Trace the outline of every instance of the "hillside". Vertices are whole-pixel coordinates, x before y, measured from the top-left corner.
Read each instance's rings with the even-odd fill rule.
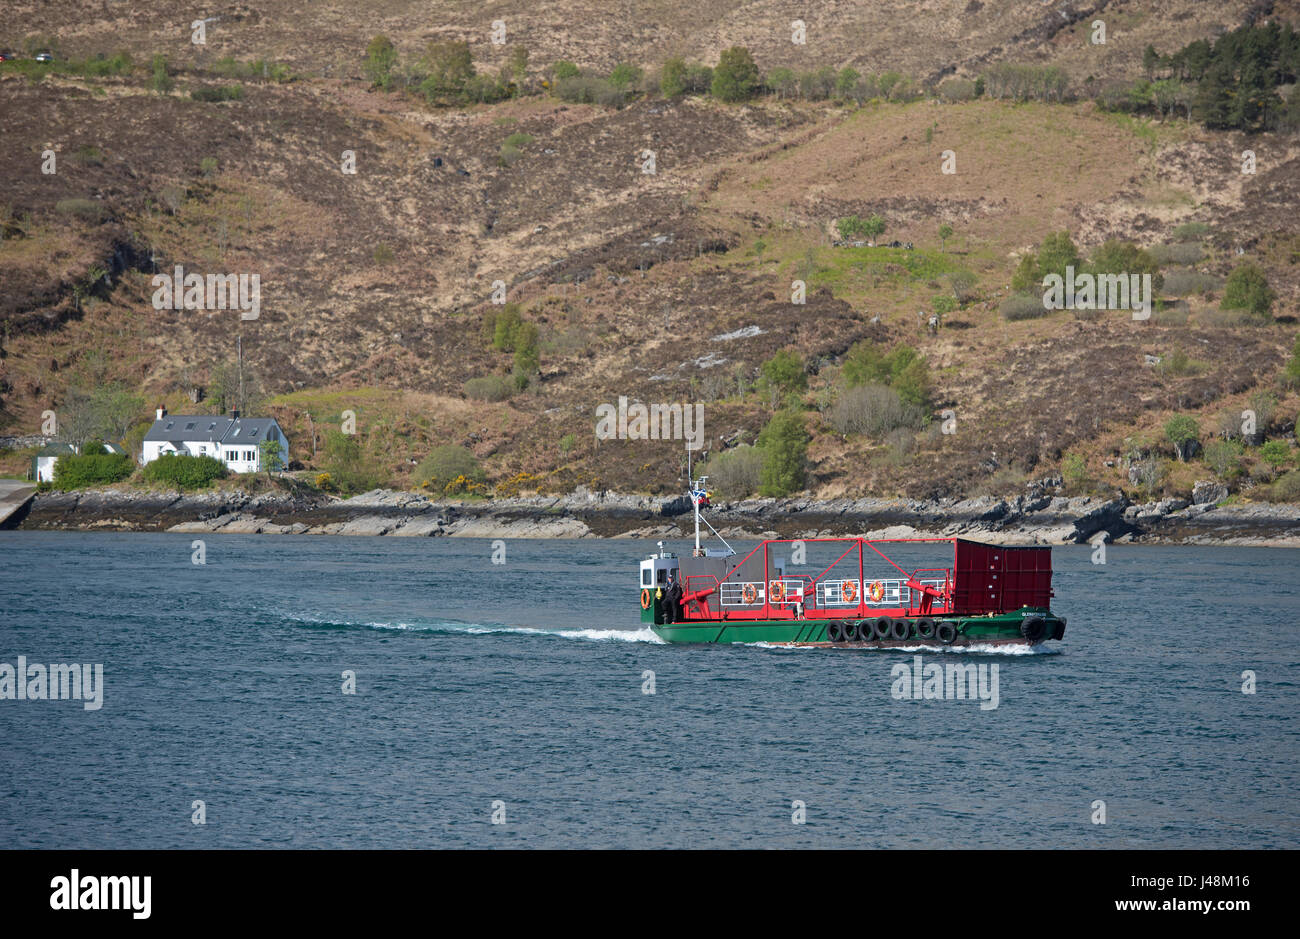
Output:
[[[811,438],[804,488],[815,497],[998,495],[1064,472],[1075,492],[1141,488],[1147,496],[1189,493],[1194,480],[1220,475],[1232,491],[1256,498],[1298,464],[1294,430],[1300,395],[1284,380],[1300,313],[1300,140],[1292,130],[1249,133],[1103,108],[1081,91],[1088,78],[1138,79],[1148,42],[1164,52],[1262,18],[1300,22],[1300,4],[1190,3],[842,2],[805,14],[785,2],[588,4],[446,3],[431,23],[427,5],[390,0],[359,16],[346,4],[235,3],[212,11],[204,47],[188,42],[192,7],[163,1],[141,15],[99,3],[11,4],[5,46],[55,45],[64,60],[129,51],[134,65],[110,75],[0,68],[0,322],[0,434],[33,435],[76,394],[113,386],[138,399],[121,435],[138,437],[157,403],[176,411],[220,409],[239,338],[248,379],[288,432],[305,481],[333,468],[324,437],[352,409],[367,481],[406,487],[430,449],[449,442],[473,450],[491,490],[676,492],[686,457],[679,443],[597,440],[596,407],[619,400],[703,403],[708,452],[755,441],[781,402],[760,371],[783,348],[795,351],[808,376],[794,397]],[[916,84],[914,100],[809,101],[766,95],[731,104],[708,95],[629,94],[623,107],[565,101],[540,85],[557,59],[603,74],[621,61],[656,70],[670,55],[712,64],[732,45],[748,46],[760,68],[894,70]],[[1001,312],[1022,257],[1061,230],[1089,257],[1112,238],[1179,260],[1161,268],[1197,289],[1160,293],[1163,307],[1141,322],[1122,310],[1009,319]],[[362,71],[368,41],[380,32],[408,59],[434,40],[467,39],[479,73],[496,75],[514,44],[527,47],[529,66],[515,98],[488,104],[437,106],[412,89],[378,91]],[[833,417],[851,347],[865,339],[883,350],[912,346],[928,363],[930,394],[918,426],[883,434],[844,432]],[[152,276],[175,268],[259,275],[261,315],[247,322],[235,311],[154,309]],[[1245,408],[1272,411],[1261,432],[1287,447],[1276,466],[1244,450],[1229,468],[1178,460],[1163,431],[1172,416],[1192,416],[1206,445]],[[1064,101],[954,100],[932,94],[949,75],[973,79],[997,62],[1060,66],[1079,92]],[[517,357],[492,345],[493,281],[538,333],[539,368],[525,389],[509,392]],[[1224,308],[1223,281],[1247,261],[1260,267],[1276,297],[1266,318],[1249,318]],[[883,217],[885,246],[835,246],[837,218]],[[234,87],[228,60],[277,64],[238,75],[239,98],[198,101],[190,92]],[[973,284],[933,330],[927,318],[966,271]],[[467,395],[467,382],[496,375],[508,392]],[[9,451],[0,472],[21,474],[31,451]],[[508,44],[494,47],[487,36],[493,19],[507,22]],[[149,62],[165,54],[170,87],[156,85]],[[808,44],[790,43],[789,21],[804,15]],[[1088,43],[1089,23],[1107,22],[1107,44]],[[807,303],[790,303],[792,281],[807,281]],[[1257,154],[1255,174],[1241,173],[1243,150]],[[956,173],[941,172],[944,151],[955,153]],[[47,150],[57,154],[57,172],[41,172]],[[356,174],[343,172],[344,150],[355,153]]]

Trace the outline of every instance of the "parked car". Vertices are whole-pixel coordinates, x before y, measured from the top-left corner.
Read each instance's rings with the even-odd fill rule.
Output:
[[[35,61],[42,63],[49,63],[54,61],[53,55],[47,52],[43,52],[35,55]]]

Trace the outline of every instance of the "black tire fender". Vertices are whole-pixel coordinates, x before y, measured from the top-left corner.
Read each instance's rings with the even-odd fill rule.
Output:
[[[957,627],[953,623],[945,621],[937,624],[935,635],[943,645],[949,645],[953,643],[957,637],[958,633]]]

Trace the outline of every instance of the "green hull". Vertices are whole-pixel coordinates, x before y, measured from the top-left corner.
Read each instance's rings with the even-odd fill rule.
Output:
[[[828,620],[762,620],[758,621],[714,621],[651,625],[655,634],[668,643],[760,643],[799,645],[828,645],[847,648],[869,648],[941,643],[937,638],[922,639],[916,635],[914,624],[907,639],[830,642],[827,633]],[[1026,609],[990,617],[936,617],[935,622],[950,622],[958,628],[953,645],[966,645],[982,643],[1026,643],[1020,624],[1031,613],[1043,618],[1047,625],[1046,638],[1061,638],[1065,623],[1046,610]]]

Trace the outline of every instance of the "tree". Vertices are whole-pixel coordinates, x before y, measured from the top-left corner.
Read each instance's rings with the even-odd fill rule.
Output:
[[[1088,272],[1097,275],[1109,274],[1116,275],[1151,274],[1153,289],[1160,289],[1163,284],[1163,278],[1159,271],[1159,264],[1149,252],[1130,243],[1108,238],[1093,254],[1087,267]]]
[[[117,384],[96,387],[90,393],[78,388],[71,388],[57,412],[60,435],[75,448],[80,448],[90,440],[120,441],[137,419],[144,407],[144,399]]]
[[[632,88],[642,78],[642,70],[629,63],[619,63],[613,68],[608,79],[610,84],[621,91],[626,91]]]
[[[838,219],[835,224],[841,240],[852,241],[866,233],[866,222],[855,214]]]
[[[953,236],[953,230],[950,224],[944,223],[939,226],[938,235],[941,242],[941,252],[945,251],[946,240]]]
[[[508,67],[512,78],[516,85],[516,95],[519,86],[521,86],[526,76],[527,67],[529,55],[527,47],[522,45],[514,45],[511,50],[508,61]]]
[[[711,89],[713,96],[727,102],[736,102],[749,99],[755,94],[759,86],[759,72],[751,54],[747,48],[740,46],[734,46],[722,52],[718,64],[714,69]]]
[[[792,349],[788,348],[779,351],[770,359],[763,363],[760,370],[763,379],[768,386],[782,393],[802,391],[807,388],[807,376],[802,358]]]
[[[1243,309],[1257,316],[1264,317],[1269,315],[1276,295],[1269,286],[1267,279],[1261,269],[1253,263],[1245,263],[1235,268],[1230,274],[1225,284],[1222,305],[1223,309]]]
[[[476,74],[469,45],[467,41],[435,41],[428,45],[424,61],[427,76],[419,87],[431,104],[438,99],[458,98],[464,93],[467,83]]]
[[[572,62],[565,60],[558,60],[553,65],[551,70],[556,82],[568,79],[580,77],[581,72],[579,68]]]
[[[1292,388],[1300,388],[1300,337],[1297,337],[1292,349],[1291,357],[1284,370],[1283,375],[1283,383]]]
[[[1179,462],[1185,462],[1193,456],[1199,444],[1200,432],[1199,426],[1195,419],[1187,415],[1177,415],[1165,423],[1164,428],[1165,436],[1173,446]]]
[[[851,98],[861,75],[854,69],[847,66],[840,70],[835,79],[835,91],[837,96],[841,98]]]
[[[786,67],[779,67],[771,70],[767,75],[766,86],[782,100],[792,97],[798,92],[798,80],[793,70]]]
[[[262,462],[268,476],[283,469],[284,465],[281,453],[281,445],[279,440],[273,440],[265,439],[258,445]]]
[[[874,242],[884,231],[886,227],[886,223],[882,216],[874,214],[867,219],[863,225],[863,232],[868,238],[871,245],[874,246]]]
[[[1080,255],[1067,230],[1048,234],[1045,238],[1038,253],[1038,282],[1050,274],[1054,273],[1064,277],[1068,266],[1079,267]]]
[[[387,90],[392,86],[392,69],[397,61],[397,52],[392,42],[385,35],[375,35],[367,46],[364,68],[367,76],[375,86]]]
[[[684,95],[687,89],[687,66],[685,60],[680,57],[670,57],[663,65],[660,78],[660,92],[666,99]]]
[[[793,410],[783,410],[774,415],[759,436],[757,444],[763,452],[763,462],[760,480],[760,496],[780,497],[802,489],[805,483],[805,469],[807,448],[809,439],[802,415]]]

